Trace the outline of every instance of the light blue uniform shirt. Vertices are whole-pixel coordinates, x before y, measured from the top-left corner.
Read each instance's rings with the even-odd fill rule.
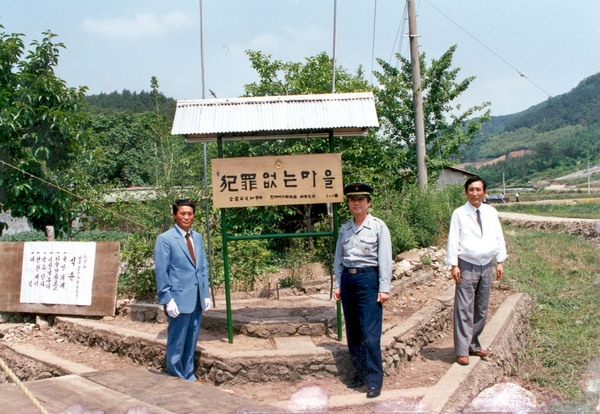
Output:
[[[392,250],[390,233],[385,223],[381,220],[368,214],[363,223],[357,228],[351,219],[341,225],[336,246],[334,266],[334,271],[336,278],[336,287],[340,287],[341,276],[344,268],[379,267],[379,292],[389,292],[390,288],[392,272]]]

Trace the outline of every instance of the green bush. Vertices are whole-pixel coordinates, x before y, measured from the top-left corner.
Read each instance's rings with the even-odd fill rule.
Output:
[[[431,258],[425,255],[421,255],[420,258],[420,260],[422,264],[427,266],[431,266],[432,262]]]
[[[135,298],[139,300],[155,299],[156,295],[156,286],[154,268],[153,254],[155,239],[145,233],[135,233],[125,240],[121,252],[121,271],[119,277],[117,288],[119,297]]]
[[[280,287],[283,288],[297,288],[301,287],[302,283],[302,281],[299,277],[293,276],[289,276],[291,277],[286,277],[279,280]]]
[[[394,257],[398,254],[412,249],[417,247],[418,244],[413,231],[407,222],[403,219],[402,214],[398,211],[385,211],[378,213],[373,211],[373,214],[383,220],[386,224],[390,232],[392,244],[392,252]]]
[[[0,237],[0,241],[5,242],[23,242],[42,241],[46,241],[47,237],[45,233],[40,231],[36,231],[32,232],[25,232],[14,234],[8,235],[4,235]]]
[[[442,234],[442,225],[448,221],[439,202],[439,193],[434,190],[420,191],[417,187],[412,187],[407,193],[404,199],[405,206],[404,216],[408,224],[412,230],[419,247],[424,247],[432,245],[437,241]]]
[[[72,236],[72,241],[80,241],[103,242],[122,242],[126,240],[129,236],[129,234],[125,232],[117,230],[106,231],[100,230],[91,230],[77,233]]]
[[[384,220],[390,231],[394,256],[402,252],[421,247],[425,247],[442,243],[446,236],[448,230],[451,214],[454,209],[466,201],[462,186],[450,186],[441,190],[433,188],[423,191],[416,186],[408,186],[402,193],[388,196],[385,207],[381,207],[382,201],[373,199],[372,214]]]
[[[276,271],[278,262],[277,256],[269,247],[269,241],[261,239],[257,240],[251,239],[249,240],[240,240],[228,243],[228,259],[231,290],[253,290],[258,282],[264,274]],[[216,254],[213,256],[214,276],[213,284],[218,285],[224,282],[224,272],[223,257],[221,245],[214,249]]]
[[[105,241],[120,242],[124,241],[129,237],[128,233],[117,230],[108,231],[94,230],[89,231],[84,231],[77,233],[72,237],[72,241],[78,241],[101,242]],[[13,242],[47,241],[47,237],[45,233],[40,231],[34,231],[32,232],[24,232],[11,235],[4,235],[0,237],[0,241]],[[67,241],[66,236],[59,236],[56,241]]]

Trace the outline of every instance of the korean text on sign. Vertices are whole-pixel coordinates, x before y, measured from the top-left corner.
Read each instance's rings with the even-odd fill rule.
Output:
[[[91,306],[92,298],[92,289],[95,259],[96,243],[92,242],[30,242],[24,244],[20,300],[21,303],[35,303],[77,305]]]
[[[343,181],[341,171],[341,154],[315,154],[313,155],[223,159],[212,160],[213,176],[213,199],[216,207],[235,207],[269,205],[329,203],[343,201]]]

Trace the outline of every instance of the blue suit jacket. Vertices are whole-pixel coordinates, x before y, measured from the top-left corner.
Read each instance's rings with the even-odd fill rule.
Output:
[[[185,239],[175,226],[158,236],[154,250],[155,270],[157,293],[160,305],[166,305],[172,298],[177,305],[180,313],[192,313],[195,309],[197,297],[200,297],[202,310],[206,307],[204,299],[210,297],[209,291],[206,258],[202,236],[198,232],[190,231],[193,238],[197,267],[194,267]]]

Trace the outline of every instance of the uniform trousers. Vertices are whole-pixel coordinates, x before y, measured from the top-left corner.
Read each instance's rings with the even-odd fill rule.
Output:
[[[459,258],[458,265],[461,273],[460,282],[456,284],[455,289],[454,314],[454,347],[456,356],[468,356],[469,350],[474,351],[481,351],[481,345],[479,341],[479,337],[485,326],[489,303],[493,271],[493,265],[491,261],[487,264],[483,265],[474,265]]]
[[[193,313],[181,313],[177,318],[172,318],[167,315],[168,321],[166,355],[166,364],[167,374],[185,379],[191,381],[195,381],[194,368],[194,357],[200,329],[202,314],[200,299],[198,299]]]
[[[379,286],[378,268],[364,268],[356,270],[356,274],[351,274],[345,268],[341,276],[341,298],[345,321],[348,348],[355,371],[355,379],[364,380],[369,388],[382,388],[383,374],[381,349],[382,319],[382,304],[377,301]]]

